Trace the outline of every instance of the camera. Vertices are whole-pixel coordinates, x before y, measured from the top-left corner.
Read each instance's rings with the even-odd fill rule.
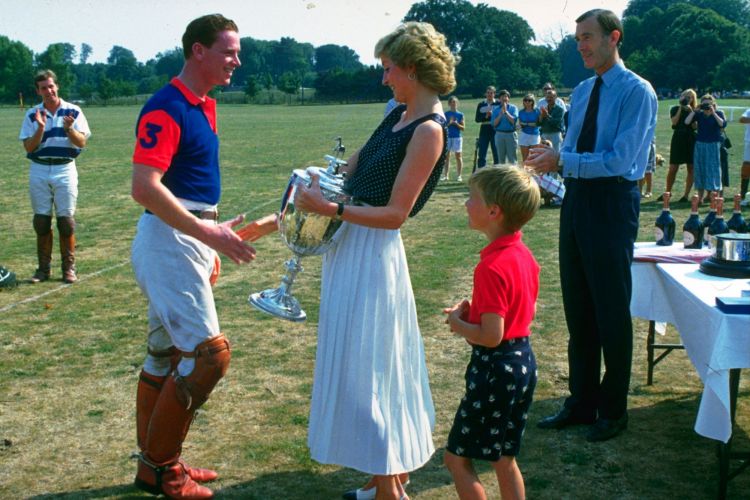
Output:
[[[703,110],[710,110],[712,107],[713,106],[709,103],[701,103],[700,105],[700,109]]]
[[[689,97],[685,96],[686,97],[682,97],[679,101],[680,104],[684,106],[687,106],[690,101]]]

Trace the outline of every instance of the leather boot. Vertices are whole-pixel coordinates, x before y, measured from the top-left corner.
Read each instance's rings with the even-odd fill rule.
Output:
[[[167,376],[157,376],[141,371],[137,391],[136,413],[137,441],[139,448],[143,453],[148,433],[148,429],[152,414],[165,380]],[[212,481],[218,478],[218,473],[210,469],[191,467],[180,458],[179,461],[192,480],[199,482],[207,482]],[[172,356],[178,361],[180,352],[174,349],[176,356]]]
[[[50,267],[52,254],[53,238],[53,233],[51,230],[44,235],[37,234],[37,245],[38,267],[30,281],[36,283],[46,281],[50,278]]]
[[[165,465],[156,465],[141,457],[138,464],[138,470],[134,485],[143,490],[156,495],[164,494],[167,498],[185,500],[214,498],[212,490],[197,483],[189,476],[181,462],[172,463]]]
[[[70,284],[75,283],[77,280],[75,262],[75,235],[73,234],[67,236],[59,235],[62,262],[61,266],[63,275],[63,282]]]

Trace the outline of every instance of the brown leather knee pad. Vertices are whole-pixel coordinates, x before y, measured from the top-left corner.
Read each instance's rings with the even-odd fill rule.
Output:
[[[175,380],[178,390],[177,396],[186,409],[194,410],[203,405],[219,380],[224,376],[228,368],[231,356],[230,344],[222,333],[199,344],[193,352],[181,354],[186,358],[194,358],[195,364],[193,371],[185,377],[175,374]]]
[[[52,217],[50,216],[38,214],[34,214],[33,219],[33,227],[37,235],[41,236],[45,236],[49,234],[51,230],[52,224],[51,226]]]
[[[75,220],[72,216],[58,216],[56,220],[58,230],[61,237],[66,237],[74,235],[76,225]]]

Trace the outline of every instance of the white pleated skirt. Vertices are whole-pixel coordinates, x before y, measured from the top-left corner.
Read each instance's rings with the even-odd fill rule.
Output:
[[[434,410],[429,384],[423,344],[417,321],[416,309],[400,231],[379,229],[344,223],[336,235],[337,244],[324,256],[321,289],[320,317],[308,440],[312,458],[321,463],[345,466],[370,474],[389,475],[415,470],[425,464],[434,452],[432,433],[434,426]]]

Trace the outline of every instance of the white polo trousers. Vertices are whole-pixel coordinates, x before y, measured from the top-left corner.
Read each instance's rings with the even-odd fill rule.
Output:
[[[148,300],[149,345],[155,350],[164,350],[170,346],[161,332],[166,331],[172,344],[182,351],[191,353],[198,344],[221,333],[209,278],[214,265],[216,252],[205,244],[171,227],[154,214],[143,214],[138,222],[136,235],[132,245],[131,260],[137,283]],[[192,372],[193,360],[183,358],[178,370],[182,376]]]

